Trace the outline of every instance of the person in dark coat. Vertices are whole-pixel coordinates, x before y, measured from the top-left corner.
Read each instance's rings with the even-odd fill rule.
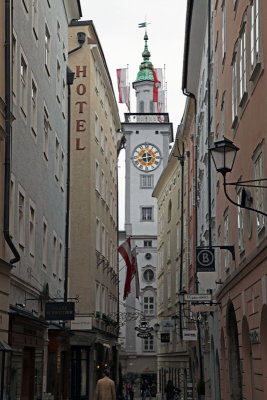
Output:
[[[170,379],[165,387],[166,399],[167,400],[173,400],[174,398],[174,389],[175,389],[173,384],[171,380]]]

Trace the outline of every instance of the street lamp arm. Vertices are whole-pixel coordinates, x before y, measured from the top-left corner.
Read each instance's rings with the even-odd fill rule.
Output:
[[[259,210],[246,206],[239,204],[230,198],[226,190],[226,186],[227,186],[225,174],[223,174],[223,178],[224,182],[223,181],[224,191],[225,195],[230,202],[235,205],[241,208],[248,209],[246,210],[254,211],[265,216],[267,216],[267,214]]]

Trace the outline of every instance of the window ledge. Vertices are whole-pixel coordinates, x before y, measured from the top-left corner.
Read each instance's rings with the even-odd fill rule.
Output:
[[[234,118],[233,122],[232,123],[232,129],[235,129],[237,126],[238,121],[238,117],[237,114]]]
[[[244,92],[241,99],[240,100],[239,107],[240,107],[242,108],[246,102],[248,98],[248,93],[249,92],[245,91]]]
[[[259,60],[258,63],[257,61],[253,68],[252,69],[251,75],[249,80],[253,82],[254,80],[255,82],[255,80],[258,75],[261,68],[261,64]]]

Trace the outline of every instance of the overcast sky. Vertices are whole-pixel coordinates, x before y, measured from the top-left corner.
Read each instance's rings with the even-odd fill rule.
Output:
[[[166,67],[167,97],[167,111],[173,124],[174,136],[183,114],[185,102],[185,97],[182,93],[181,87],[186,7],[187,0],[102,0],[95,1],[81,0],[83,19],[93,20],[106,60],[113,83],[115,94],[118,101],[118,96],[116,72],[116,68],[126,68],[129,64],[129,80],[131,84],[135,80],[142,60],[142,52],[144,48],[144,28],[138,28],[138,24],[144,22],[147,15],[148,27],[148,47],[151,54],[150,59],[156,69]],[[131,88],[131,112],[135,112],[135,92]],[[124,112],[128,111],[124,104],[119,104],[121,121],[124,121]],[[122,177],[124,173],[123,161],[121,158],[119,167]],[[124,218],[120,215],[120,229],[123,229]],[[120,195],[121,202],[120,209],[124,209],[122,195]],[[122,194],[123,189],[122,184],[120,190]]]

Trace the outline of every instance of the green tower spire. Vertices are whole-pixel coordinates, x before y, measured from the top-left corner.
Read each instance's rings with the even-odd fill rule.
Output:
[[[150,52],[149,52],[147,43],[148,39],[147,31],[146,30],[144,37],[145,44],[143,54],[142,52],[143,62],[140,64],[139,69],[139,73],[138,71],[136,82],[147,80],[149,80],[154,81],[153,72],[153,65],[150,60]]]

